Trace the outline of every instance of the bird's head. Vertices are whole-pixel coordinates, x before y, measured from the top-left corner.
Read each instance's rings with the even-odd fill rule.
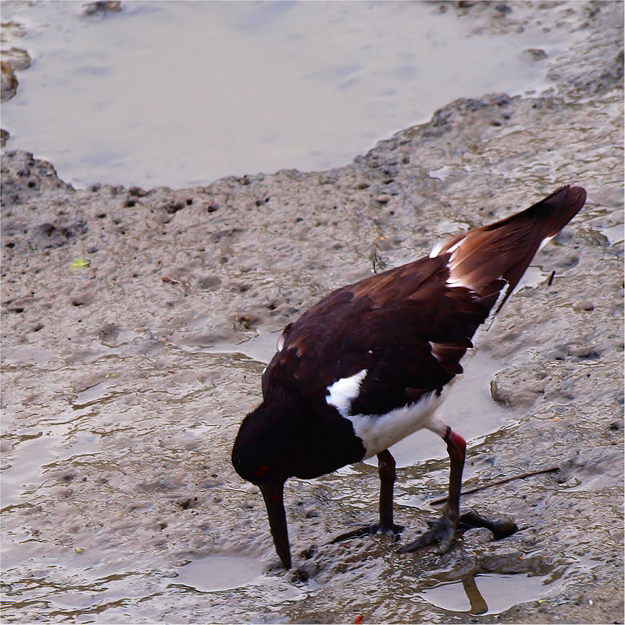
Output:
[[[292,475],[293,455],[294,451],[290,428],[284,417],[285,410],[276,410],[276,405],[264,403],[247,415],[241,425],[232,450],[232,464],[239,475],[259,487],[264,499],[276,551],[285,568],[290,569],[291,559],[287,525],[283,498],[284,482]]]
[[[246,416],[241,425],[232,450],[232,463],[238,474],[259,487],[264,498],[275,548],[286,569],[290,568],[291,562],[287,526],[283,498],[284,483],[290,477],[309,479],[331,472],[346,464],[360,461],[366,453],[361,440],[354,436],[352,423],[336,414],[332,407],[325,405],[312,406],[283,390],[278,389],[270,393],[259,407]]]
[[[232,451],[232,462],[235,469],[242,478],[259,486],[267,482],[284,481],[295,474],[293,469],[296,454],[293,453],[297,443],[288,415],[293,414],[289,406],[265,401],[245,417],[239,429]]]

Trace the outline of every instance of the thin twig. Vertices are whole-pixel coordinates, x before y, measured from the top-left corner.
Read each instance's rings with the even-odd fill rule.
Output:
[[[513,476],[467,490],[462,492],[463,496],[475,493],[494,486],[498,486],[507,483],[511,481],[548,473],[556,472],[560,470],[559,467],[550,467],[552,468],[538,470]],[[446,503],[447,497],[437,499],[430,502],[430,505],[438,505]]]

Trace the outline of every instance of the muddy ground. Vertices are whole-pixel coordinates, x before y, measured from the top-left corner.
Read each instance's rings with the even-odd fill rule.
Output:
[[[622,3],[576,3],[576,28],[585,28],[588,36],[553,67],[553,89],[545,96],[522,99],[501,94],[455,101],[435,114],[429,123],[402,131],[344,168],[310,173],[296,171],[223,179],[203,188],[147,190],[99,185],[78,191],[57,178],[53,165],[20,151],[2,154],[3,621],[8,622],[355,622],[392,622],[623,623],[623,310],[622,218],[623,176]],[[513,516],[523,531],[495,543],[484,530],[468,532],[444,557],[431,550],[399,556],[389,538],[370,537],[329,545],[332,536],[375,519],[379,480],[374,466],[362,464],[313,481],[289,481],[286,498],[295,570],[280,571],[257,488],[245,484],[230,467],[229,452],[241,418],[260,400],[261,360],[245,354],[335,287],[425,254],[444,233],[497,220],[568,183],[582,184],[590,194],[582,213],[534,260],[536,281],[517,292],[479,348],[499,367],[489,381],[491,402],[508,415],[501,428],[469,440],[465,487],[555,465],[560,471],[509,483],[466,498],[466,506]],[[447,467],[442,444],[438,457],[399,469],[396,514],[406,528],[401,541],[411,540],[435,513],[427,500],[445,491]],[[458,3],[479,28],[516,28],[513,15],[488,4]],[[531,19],[545,19],[563,10],[561,3],[542,3]],[[467,606],[454,607],[459,588]]]

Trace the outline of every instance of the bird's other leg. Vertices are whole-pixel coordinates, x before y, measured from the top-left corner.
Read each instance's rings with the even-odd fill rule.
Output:
[[[450,475],[448,499],[440,519],[428,522],[431,529],[414,541],[402,547],[399,551],[403,553],[411,552],[423,547],[438,543],[440,552],[445,554],[450,548],[457,529],[460,516],[460,498],[462,479],[462,474],[465,460],[466,446],[466,441],[448,426],[443,437],[446,443],[450,461]]]
[[[398,533],[402,531],[404,527],[395,525],[393,521],[393,489],[396,476],[396,465],[394,457],[388,450],[384,450],[377,455],[378,461],[378,469],[380,480],[379,519],[378,530],[386,532]]]
[[[393,521],[394,516],[393,509],[393,489],[396,476],[396,464],[392,455],[387,449],[377,454],[378,462],[378,471],[380,479],[379,522],[343,534],[339,536],[332,541],[334,543],[344,540],[368,534],[375,534],[380,531],[387,533],[399,534],[403,529],[403,526],[395,525]]]

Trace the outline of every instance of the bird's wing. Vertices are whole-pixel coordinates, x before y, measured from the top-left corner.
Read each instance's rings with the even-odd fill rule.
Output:
[[[471,343],[471,336],[488,315],[491,306],[468,288],[449,286],[449,253],[432,258],[425,258],[371,277],[332,293],[308,311],[297,321],[286,328],[280,342],[280,349],[268,367],[263,378],[263,390],[285,388],[302,396],[308,401],[325,401],[329,386],[365,370],[357,397],[352,403],[351,411],[369,414],[380,414],[415,401],[423,394],[439,390],[456,374],[463,372],[459,362]]]

